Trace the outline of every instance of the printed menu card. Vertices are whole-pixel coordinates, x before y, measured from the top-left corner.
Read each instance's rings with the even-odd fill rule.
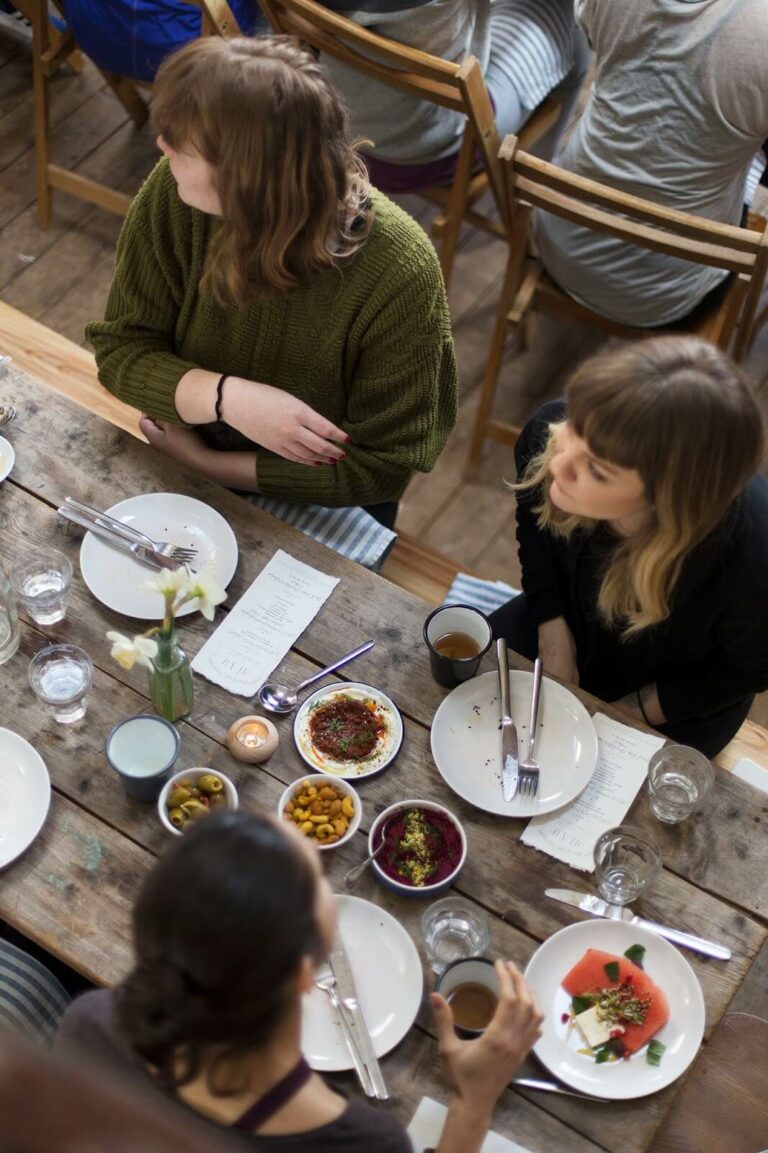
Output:
[[[192,662],[193,669],[229,692],[247,697],[253,696],[317,614],[338,583],[338,578],[331,577],[278,550],[220,625],[202,647]]]
[[[442,1130],[447,1110],[445,1106],[428,1097],[423,1097],[408,1127],[408,1131],[415,1153],[422,1153],[437,1146]],[[481,1153],[529,1153],[522,1146],[490,1130],[487,1135],[481,1148]]]
[[[642,732],[599,713],[592,718],[598,738],[598,763],[589,784],[573,802],[551,814],[532,818],[521,837],[522,843],[540,850],[578,870],[593,872],[593,847],[602,832],[621,824],[646,778],[650,758],[665,742],[665,738]]]

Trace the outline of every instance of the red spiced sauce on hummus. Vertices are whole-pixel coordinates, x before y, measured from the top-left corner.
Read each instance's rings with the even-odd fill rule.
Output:
[[[360,761],[371,755],[377,745],[380,735],[386,728],[384,721],[369,703],[349,697],[340,697],[330,703],[318,707],[311,712],[309,722],[310,737],[314,746],[317,750],[338,761]]]
[[[403,809],[390,821],[386,830],[386,846],[377,859],[377,863],[385,874],[397,882],[415,887],[437,884],[451,874],[458,865],[462,851],[461,837],[454,822],[443,813],[419,808]]]

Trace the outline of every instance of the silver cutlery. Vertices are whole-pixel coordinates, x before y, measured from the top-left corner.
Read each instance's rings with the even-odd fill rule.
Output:
[[[610,1103],[608,1099],[591,1095],[568,1089],[556,1082],[536,1078],[522,1077],[512,1078],[511,1085],[538,1091],[569,1096],[596,1103]]]
[[[95,524],[100,524],[133,543],[138,543],[161,556],[186,564],[196,559],[198,550],[193,547],[184,547],[162,540],[154,540],[131,525],[127,524],[108,514],[71,497],[66,497],[64,506],[83,516],[93,520]]]
[[[537,657],[534,666],[528,750],[525,758],[519,762],[519,776],[518,789],[520,796],[530,799],[535,798],[538,792],[540,771],[540,767],[534,755],[541,684],[543,667],[541,659]]]
[[[507,641],[502,638],[497,641],[497,652],[501,707],[500,727],[501,731],[502,790],[504,801],[512,801],[517,793],[519,774],[517,730],[510,714],[510,694]]]
[[[16,411],[14,406],[10,404],[2,404],[0,407],[0,427],[3,427],[15,418],[16,414]]]
[[[304,680],[293,691],[290,687],[274,682],[266,682],[260,689],[258,695],[261,704],[269,711],[280,714],[290,713],[296,706],[298,702],[298,692],[321,679],[327,674],[350,662],[374,647],[374,641],[368,641]]]
[[[167,569],[175,571],[181,566],[183,562],[169,558],[139,542],[131,542],[125,536],[121,535],[66,506],[60,506],[58,512],[63,518],[87,530],[117,549],[130,554],[138,561],[156,569]]]
[[[387,820],[380,832],[381,840],[376,849],[361,862],[352,868],[345,874],[344,882],[346,889],[352,889],[357,883],[370,863],[381,853],[385,846],[387,832],[391,824],[402,815],[399,811]]]
[[[327,966],[315,974],[315,984],[328,998],[339,1023],[359,1081],[363,1090],[367,1096],[376,1096],[371,1078],[358,1046],[357,1036],[352,1027],[348,1014],[339,997],[337,981],[330,967]]]
[[[338,992],[341,998],[342,1014],[346,1011],[350,1025],[355,1036],[357,1047],[367,1071],[375,1098],[382,1100],[388,1099],[389,1095],[367,1025],[358,1000],[354,977],[341,935],[337,932],[336,939],[328,959],[331,970],[336,979]]]
[[[545,889],[545,895],[549,898],[580,909],[593,916],[622,921],[650,931],[677,945],[719,960],[726,961],[731,959],[732,953],[728,948],[708,940],[637,916],[628,907],[613,905],[594,895],[565,889]]]

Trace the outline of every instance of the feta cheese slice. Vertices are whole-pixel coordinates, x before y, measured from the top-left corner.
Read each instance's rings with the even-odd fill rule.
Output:
[[[600,1046],[610,1039],[612,1028],[610,1023],[598,1017],[598,1006],[594,1005],[574,1017],[574,1022],[578,1027],[587,1044],[593,1048]]]

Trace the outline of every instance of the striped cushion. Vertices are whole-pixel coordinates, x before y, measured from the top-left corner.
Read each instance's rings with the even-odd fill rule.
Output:
[[[60,1018],[72,999],[58,980],[42,963],[7,941],[0,939],[0,1023],[22,1034],[33,1041],[49,1045],[56,1031]]]
[[[256,494],[247,498],[260,508],[351,560],[373,570],[378,570],[397,538],[397,533],[382,525],[361,507],[333,508],[302,505],[272,499]]]
[[[458,573],[443,604],[464,604],[477,609],[488,615],[520,593],[518,590],[500,581],[483,580],[464,573]]]

